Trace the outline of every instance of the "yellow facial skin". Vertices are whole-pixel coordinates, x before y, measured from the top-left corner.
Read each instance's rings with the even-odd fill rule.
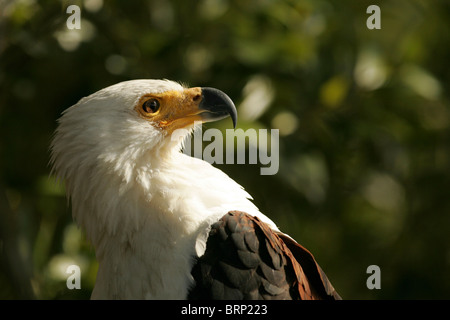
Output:
[[[181,91],[169,91],[158,94],[150,94],[142,96],[138,103],[136,104],[135,109],[139,114],[143,118],[154,123],[155,126],[164,130],[170,135],[174,130],[191,126],[196,121],[202,121],[201,113],[206,111],[198,108],[202,100],[202,90],[199,86]],[[152,99],[159,101],[159,108],[154,112],[148,112],[143,106],[145,102]]]

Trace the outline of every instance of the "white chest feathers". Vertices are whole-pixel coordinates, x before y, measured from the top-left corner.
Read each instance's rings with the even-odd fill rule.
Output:
[[[151,181],[144,181],[143,185],[138,183],[115,199],[116,205],[111,207],[107,215],[106,226],[109,219],[118,219],[108,231],[96,240],[96,253],[100,264],[95,289],[91,298],[98,299],[186,299],[189,288],[194,284],[191,274],[191,270],[196,257],[204,253],[210,226],[230,210],[242,210],[259,217],[276,228],[268,218],[261,214],[249,199],[249,195],[235,182],[221,171],[200,160],[194,159],[188,161],[184,168],[177,166],[178,172],[167,172],[164,168],[152,174]],[[142,176],[134,181],[146,180]],[[180,160],[186,160],[182,154]]]

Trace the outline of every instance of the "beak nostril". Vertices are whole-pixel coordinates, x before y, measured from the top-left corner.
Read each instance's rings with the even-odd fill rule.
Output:
[[[196,102],[197,102],[201,100],[201,95],[199,94],[197,94],[193,97],[193,101]]]

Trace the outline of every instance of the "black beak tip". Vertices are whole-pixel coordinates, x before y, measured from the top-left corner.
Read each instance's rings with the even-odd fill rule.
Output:
[[[203,87],[202,90],[202,100],[200,104],[200,108],[204,110],[209,111],[205,115],[205,121],[213,121],[222,119],[230,116],[233,123],[233,127],[236,128],[237,122],[237,111],[235,106],[233,102],[230,97],[223,92],[215,88]]]
[[[233,125],[233,129],[236,129],[237,123],[237,115],[235,114],[233,114],[232,119]]]

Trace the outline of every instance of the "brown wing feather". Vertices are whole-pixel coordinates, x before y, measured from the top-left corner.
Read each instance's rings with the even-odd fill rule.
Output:
[[[269,226],[258,219],[243,212],[231,211],[213,225],[207,243],[205,254],[198,259],[192,271],[196,283],[190,292],[188,299],[331,299],[340,297],[335,292],[325,275],[309,252],[287,236],[273,231]],[[307,260],[303,266],[302,260]]]
[[[281,233],[277,233],[278,235],[286,245],[292,253],[294,257],[296,263],[300,264],[306,275],[311,287],[314,288],[315,295],[321,298],[318,299],[324,299],[341,300],[341,298],[334,288],[326,275],[314,258],[314,257],[308,250],[286,235]]]

